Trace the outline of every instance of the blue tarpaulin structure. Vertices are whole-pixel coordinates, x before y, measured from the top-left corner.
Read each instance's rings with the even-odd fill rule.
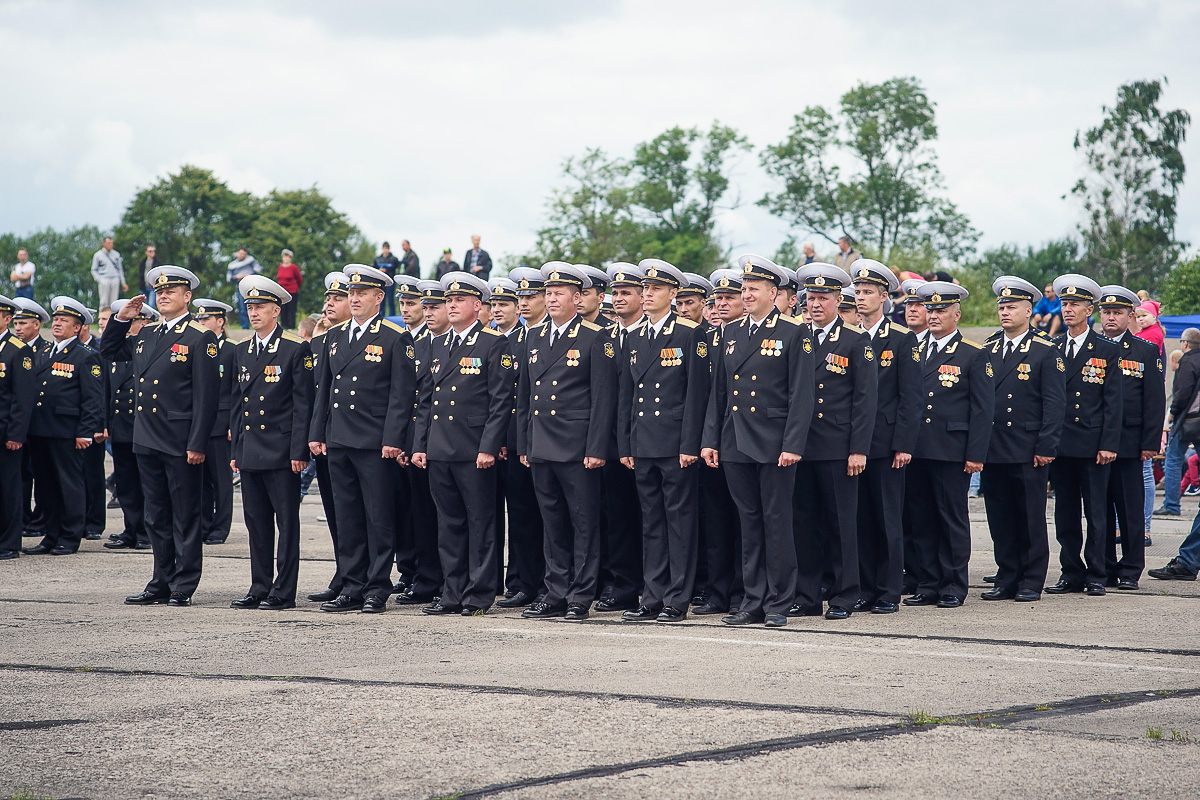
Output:
[[[1194,315],[1170,316],[1163,316],[1159,317],[1159,321],[1163,327],[1166,338],[1179,338],[1184,329],[1191,327],[1200,328],[1200,314]]]

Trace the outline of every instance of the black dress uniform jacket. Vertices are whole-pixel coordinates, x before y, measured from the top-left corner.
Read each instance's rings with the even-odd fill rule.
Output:
[[[1090,330],[1074,358],[1067,358],[1069,341],[1066,335],[1056,338],[1055,342],[1064,361],[1066,376],[1066,409],[1059,455],[1069,457],[1094,458],[1099,451],[1117,451],[1121,441],[1123,390],[1119,364],[1121,352],[1113,341]]]
[[[256,355],[257,336],[252,335],[246,343],[225,345],[234,352],[230,369],[234,385],[230,399],[231,415],[232,457],[240,470],[291,470],[291,461],[308,461],[311,457],[308,440],[314,391],[313,360],[309,343],[277,325],[264,351]]]
[[[0,333],[0,446],[9,441],[24,443],[28,430],[35,391],[34,372],[36,357],[31,348],[8,330]]]
[[[167,330],[163,322],[143,328],[136,337],[127,337],[130,322],[113,317],[101,342],[101,355],[112,361],[130,361],[138,393],[133,438],[136,453],[156,452],[181,457],[188,451],[205,453],[217,410],[220,378],[217,359],[219,351],[215,335],[191,318],[189,313]]]
[[[218,339],[218,370],[220,378],[218,396],[218,408],[214,421],[211,436],[225,438],[230,434],[230,411],[235,395],[235,371],[234,364],[237,345],[226,336],[222,335]],[[249,341],[254,340],[253,332]]]
[[[29,435],[47,438],[66,439],[85,438],[91,440],[94,434],[104,431],[104,377],[99,356],[96,351],[76,340],[57,353],[52,350],[35,364],[34,372],[36,395],[29,427]],[[83,498],[59,498],[66,502],[78,502]]]
[[[1030,331],[1008,359],[1003,359],[1007,340],[1003,332],[990,338],[985,345],[989,363],[994,373],[995,389],[995,412],[987,459],[988,463],[1033,463],[1034,456],[1053,457],[1057,456],[1062,432],[1065,400],[1065,366],[1060,354],[1051,342],[1035,335]]]
[[[949,343],[930,359],[926,356],[933,340],[928,336],[915,357],[922,363],[925,409],[919,425],[920,432],[913,455],[917,458],[957,462],[984,462],[987,456],[992,426],[995,399],[989,353],[982,346],[964,338],[961,331],[956,331]]]
[[[895,453],[913,453],[920,428],[918,424],[921,401],[921,389],[922,381],[920,365],[912,356],[918,351],[917,339],[910,329],[884,318],[870,343],[878,366],[877,387],[877,409],[868,458],[890,457]]]
[[[861,328],[845,325],[841,318],[836,318],[823,342],[816,342],[816,328],[812,329],[814,349],[815,390],[813,415],[803,456],[805,461],[847,459],[851,453],[867,455],[871,445],[877,407],[878,372],[875,353],[868,337]]]
[[[713,359],[713,382],[703,438],[703,447],[718,450],[721,461],[751,462],[776,464],[782,451],[805,455],[805,446],[814,409],[813,385],[814,369],[813,344],[801,323],[772,309],[751,338],[749,317],[725,326],[720,352]],[[786,363],[788,381],[770,380],[769,376],[777,375]]]
[[[1121,433],[1116,451],[1119,458],[1141,458],[1141,451],[1160,451],[1166,400],[1162,361],[1157,346],[1128,332],[1117,343],[1119,354],[1119,366],[1122,386],[1123,410],[1121,417]]]
[[[116,442],[132,443],[133,439],[136,404],[136,381],[130,361],[114,361],[110,363],[108,387],[109,394],[107,426],[110,438]]]

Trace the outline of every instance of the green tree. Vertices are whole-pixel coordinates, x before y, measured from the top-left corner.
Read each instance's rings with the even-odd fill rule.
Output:
[[[942,194],[944,183],[932,145],[937,136],[935,107],[916,78],[895,78],[879,84],[861,83],[841,97],[839,118],[822,106],[811,106],[795,116],[790,133],[783,142],[766,147],[761,154],[762,165],[779,188],[761,199],[758,204],[795,226],[833,242],[845,234],[888,260],[896,247],[911,252],[921,250],[926,242],[943,258],[956,262],[972,251],[978,235],[965,216]]]
[[[627,183],[628,168],[620,159],[612,158],[601,149],[587,149],[582,156],[566,158],[562,169],[569,186],[554,190],[548,203],[549,225],[539,230],[535,254],[539,261],[559,260],[596,265],[632,257],[630,243],[636,241],[640,232],[638,224],[633,220]]]
[[[994,296],[990,288],[995,279],[1003,275],[1012,275],[1029,281],[1041,290],[1059,275],[1082,271],[1084,266],[1080,242],[1071,236],[1049,241],[1038,247],[1028,246],[1023,249],[1012,243],[987,250],[979,257],[968,262],[955,271],[955,275],[971,294],[963,309],[965,324],[979,325],[995,323]]]
[[[1200,256],[1196,256],[1176,267],[1160,284],[1159,297],[1162,303],[1163,314],[1180,315],[1200,313]]]
[[[104,233],[92,224],[60,231],[47,228],[22,236],[11,234],[0,234],[0,252],[5,260],[1,284],[6,295],[12,297],[13,287],[9,277],[11,268],[16,262],[16,250],[21,247],[26,248],[31,262],[36,266],[34,289],[35,300],[44,305],[54,296],[65,295],[73,297],[93,309],[98,299],[95,282],[90,273],[91,261],[94,252],[99,249]]]
[[[1103,283],[1118,283],[1133,289],[1154,289],[1178,260],[1184,245],[1175,239],[1176,204],[1185,173],[1185,162],[1180,148],[1185,140],[1191,115],[1181,109],[1166,111],[1159,108],[1165,80],[1137,81],[1119,87],[1115,106],[1103,108],[1104,118],[1098,126],[1076,134],[1074,148],[1083,153],[1088,171],[1070,191],[1081,200],[1087,219],[1080,227],[1086,247],[1088,273]]]

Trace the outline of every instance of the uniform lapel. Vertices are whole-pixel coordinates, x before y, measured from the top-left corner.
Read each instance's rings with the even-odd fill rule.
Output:
[[[350,340],[350,332],[353,322],[347,324],[345,329],[339,332],[339,338],[336,342],[336,353],[331,354],[330,360],[332,372],[337,373],[343,369],[359,354],[363,351],[368,343],[378,332],[381,321],[377,316],[367,327],[356,341]]]
[[[153,345],[150,349],[150,353],[142,368],[142,372],[161,357],[165,353],[169,351],[171,345],[177,343],[181,335],[186,331],[188,324],[192,318],[190,313],[181,318],[170,330],[164,330],[165,323],[161,323],[153,329]],[[189,358],[199,355],[188,353]]]
[[[458,359],[464,358],[469,348],[473,348],[481,332],[482,325],[475,323],[464,333],[462,342],[452,356],[450,350],[450,345],[454,332],[452,328],[433,342],[435,357],[441,358],[441,367],[433,377],[434,383],[439,384],[458,367]]]
[[[944,348],[940,348],[935,357],[931,359],[926,359],[925,356],[928,348],[933,340],[932,333],[926,341],[926,344],[921,353],[924,364],[924,375],[927,376],[936,372],[938,367],[945,363],[948,359],[949,355],[956,351],[962,336],[961,331],[956,331]]]
[[[1026,335],[1020,346],[1014,349],[1013,355],[1007,360],[1004,359],[1004,352],[1007,346],[1007,340],[1003,332],[997,342],[1000,359],[999,368],[997,371],[996,380],[997,384],[1003,380],[1021,363],[1027,361],[1032,341],[1033,333],[1031,329]]]
[[[268,341],[267,347],[259,354],[255,354],[253,360],[253,366],[250,370],[250,379],[247,384],[247,388],[253,385],[264,373],[265,362],[270,360],[270,354],[278,351],[278,343],[282,333],[282,329],[278,324]],[[257,344],[257,335],[251,335],[248,346],[250,354],[254,354]]]

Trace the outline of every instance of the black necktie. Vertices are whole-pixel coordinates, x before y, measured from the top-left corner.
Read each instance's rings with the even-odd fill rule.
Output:
[[[256,355],[262,356],[261,355],[264,349],[264,346],[261,340],[256,340],[257,346],[256,351]]]
[[[558,330],[553,328],[550,343],[550,347],[553,348],[557,342],[558,334]]]
[[[357,326],[353,328],[352,335],[352,342],[357,342],[361,336],[363,330],[361,326]]]
[[[620,346],[623,350],[625,344],[626,336],[626,332],[623,328],[619,333]]]
[[[926,360],[931,360],[936,357],[938,351],[937,344],[935,340],[930,340],[929,347],[928,359]]]
[[[1013,342],[1011,340],[1007,342],[1006,350],[1003,357],[1006,362],[1009,359],[1013,352],[1014,348]]]
[[[1073,359],[1075,356],[1075,342],[1073,339],[1069,341],[1068,352],[1068,359]]]
[[[461,343],[461,338],[456,332],[453,336],[450,347],[451,354],[458,348]]]
[[[755,336],[759,326],[757,323],[752,322],[750,326],[749,335],[751,339]]]
[[[657,331],[652,325],[649,329],[649,340],[652,345],[656,339]]]

